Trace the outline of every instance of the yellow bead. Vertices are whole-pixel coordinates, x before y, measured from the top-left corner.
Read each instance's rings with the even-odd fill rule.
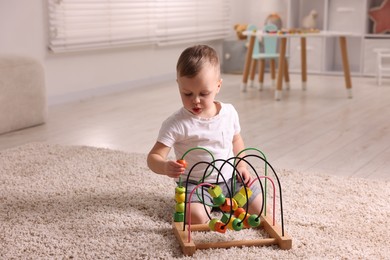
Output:
[[[233,230],[234,230],[233,226],[233,222],[236,218],[232,216],[230,219],[230,220],[227,226],[228,226],[228,229]]]
[[[238,209],[238,205],[237,201],[233,198],[232,199],[232,205],[233,211],[237,210]]]
[[[215,198],[219,197],[222,193],[222,188],[221,190],[220,186],[216,185],[215,186],[211,186],[208,190],[209,194],[214,198]]]
[[[246,187],[246,192],[247,190],[248,198],[246,199],[248,199],[252,196],[252,192],[253,193],[249,187]],[[242,187],[239,192],[240,193],[244,196],[246,197],[245,187]]]
[[[175,200],[178,204],[179,203],[185,202],[185,195],[187,194],[183,193],[176,193],[175,196]]]
[[[237,202],[238,206],[238,207],[242,207],[247,203],[247,199],[246,196],[241,194],[242,193],[238,193],[234,196],[234,200]]]

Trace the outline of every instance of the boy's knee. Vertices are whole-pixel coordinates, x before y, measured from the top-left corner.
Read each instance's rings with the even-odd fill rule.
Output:
[[[187,223],[189,220],[189,214],[191,214],[191,224],[202,224],[207,223],[209,219],[207,214],[205,210],[203,205],[199,203],[192,203],[191,206],[191,212],[187,212]]]

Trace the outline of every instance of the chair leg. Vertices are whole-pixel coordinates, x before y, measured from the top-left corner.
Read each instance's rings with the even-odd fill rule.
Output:
[[[249,80],[250,78],[249,86],[252,87],[253,87],[253,84],[255,76],[257,64],[257,60],[253,59],[252,60],[250,72],[250,75]]]
[[[289,72],[287,59],[285,59],[284,66],[284,74],[286,86],[286,89],[289,90],[290,88],[290,83]]]
[[[265,65],[265,61],[266,60],[262,59],[260,61],[259,77],[259,89],[260,91],[263,89],[264,75]]]
[[[276,69],[274,68],[276,68],[275,63],[275,59],[271,59],[270,61],[271,73],[272,84],[273,86],[275,85],[276,73],[275,74]]]

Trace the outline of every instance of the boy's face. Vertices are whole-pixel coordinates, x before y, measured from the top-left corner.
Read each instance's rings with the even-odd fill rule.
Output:
[[[191,112],[191,113],[200,117],[206,118],[210,118],[214,116],[219,112],[214,101],[216,96],[220,89],[222,81],[219,77],[219,73],[215,67],[208,63],[206,63],[198,74],[198,75],[192,78],[184,77],[178,77],[177,80],[182,101],[184,108]]]

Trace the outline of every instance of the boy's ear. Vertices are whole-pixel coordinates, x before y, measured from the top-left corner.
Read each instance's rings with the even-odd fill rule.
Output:
[[[221,78],[218,82],[218,89],[217,94],[219,92],[222,85],[222,80]]]

